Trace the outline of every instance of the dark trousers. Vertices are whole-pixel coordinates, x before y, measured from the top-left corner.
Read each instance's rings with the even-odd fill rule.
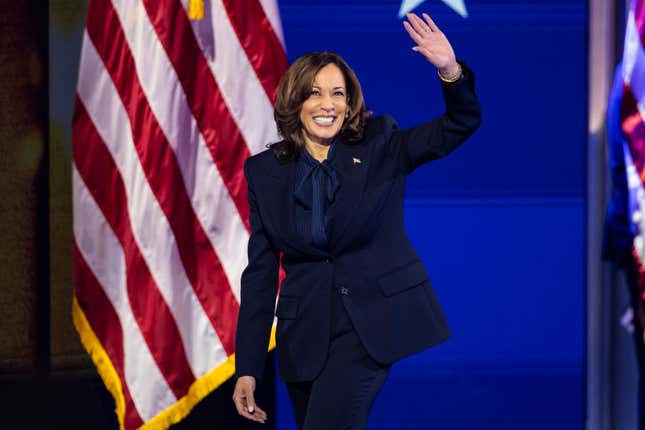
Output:
[[[332,295],[331,318],[331,338],[328,356],[323,370],[313,381],[303,382],[285,382],[293,406],[298,430],[360,430],[365,428],[371,407],[386,379],[391,366],[379,364],[369,357],[356,333],[348,316],[339,294],[335,292]]]

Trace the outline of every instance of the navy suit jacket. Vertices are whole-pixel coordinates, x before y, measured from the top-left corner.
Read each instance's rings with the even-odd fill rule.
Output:
[[[263,373],[278,287],[279,255],[283,253],[282,262],[286,275],[281,286],[275,314],[278,318],[276,344],[280,377],[288,381],[313,380],[325,364],[330,338],[330,294],[341,294],[350,318],[362,343],[371,357],[382,364],[390,363],[446,340],[451,334],[423,264],[411,244],[404,228],[403,209],[406,176],[417,167],[451,152],[478,128],[482,117],[475,92],[473,72],[463,63],[464,77],[456,83],[442,83],[446,113],[430,122],[408,130],[400,130],[391,116],[378,116],[367,121],[363,139],[356,143],[337,142],[335,157],[337,173],[341,184],[337,193],[329,249],[325,252],[315,249],[296,233],[294,190],[295,161],[279,161],[269,149],[247,159],[244,169],[248,185],[251,233],[248,245],[248,264],[241,279],[241,301],[236,338],[236,376],[250,375],[259,379]]]

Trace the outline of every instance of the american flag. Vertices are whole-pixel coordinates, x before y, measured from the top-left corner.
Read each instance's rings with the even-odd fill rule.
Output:
[[[638,428],[645,428],[645,204],[645,0],[632,0],[626,21],[625,40],[622,61],[617,66],[607,112],[607,129],[609,164],[612,186],[605,223],[604,246],[604,257],[614,262],[624,271],[629,291],[631,306],[621,319],[623,326],[634,335],[635,350],[641,375],[638,382],[639,390],[637,397]]]
[[[247,190],[242,167],[245,159],[278,138],[273,118],[273,96],[287,65],[277,0],[90,0],[83,41],[73,123],[74,281],[73,319],[81,340],[114,398],[120,429],[165,428],[185,417],[194,405],[234,373],[235,333],[240,297],[240,276],[247,263],[246,246],[249,236]]]
[[[628,202],[627,211],[633,238],[631,253],[636,267],[637,280],[633,286],[635,290],[633,296],[634,315],[640,320],[636,323],[638,340],[641,350],[645,344],[645,333],[642,329],[645,325],[645,0],[632,0],[626,23],[625,40],[622,67],[622,90],[620,112],[620,120],[623,139]]]

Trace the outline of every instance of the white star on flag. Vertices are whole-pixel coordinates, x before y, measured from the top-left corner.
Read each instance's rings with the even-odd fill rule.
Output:
[[[464,0],[440,0],[442,1],[460,15],[464,18],[467,18],[468,14]],[[406,13],[410,12],[426,0],[403,0],[399,12],[399,17],[402,18]]]

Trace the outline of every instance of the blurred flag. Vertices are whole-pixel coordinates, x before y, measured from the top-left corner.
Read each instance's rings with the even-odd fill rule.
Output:
[[[73,124],[74,257],[75,293],[72,318],[83,342],[115,400],[120,429],[163,429],[185,417],[194,405],[233,374],[235,333],[239,304],[241,273],[246,264],[246,246],[249,234],[246,186],[242,168],[244,160],[277,139],[272,105],[278,81],[288,67],[276,0],[90,0],[83,42]]]
[[[613,188],[608,208],[605,229],[605,257],[620,265],[625,271],[629,286],[632,307],[629,325],[633,330],[636,349],[640,370],[640,426],[645,426],[644,384],[645,370],[645,269],[645,0],[632,0],[626,22],[625,39],[622,62],[617,69],[609,105],[607,123],[609,147],[610,168]]]

